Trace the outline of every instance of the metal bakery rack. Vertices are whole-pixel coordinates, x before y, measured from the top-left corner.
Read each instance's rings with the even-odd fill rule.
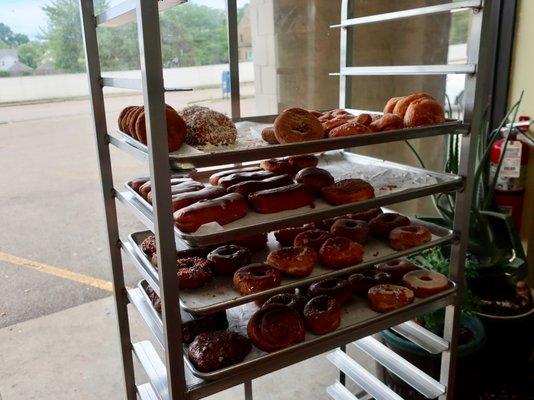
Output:
[[[348,345],[358,348],[428,398],[453,399],[459,313],[472,186],[472,171],[475,146],[470,145],[477,133],[483,111],[481,103],[486,91],[484,60],[489,35],[482,35],[489,21],[482,0],[462,1],[376,15],[354,18],[352,0],[341,0],[341,23],[331,28],[341,30],[340,37],[339,108],[351,109],[351,76],[466,74],[463,121],[449,120],[441,125],[309,142],[224,151],[169,154],[166,135],[165,91],[188,90],[164,86],[160,39],[159,11],[179,5],[187,0],[127,0],[96,16],[92,0],[80,0],[81,14],[107,228],[127,399],[160,400],[199,399],[239,384],[244,384],[245,399],[252,399],[252,379],[328,351],[327,359],[340,371],[340,379],[327,388],[327,395],[336,400],[363,398],[350,392],[345,385],[347,377],[363,390],[364,396],[381,399],[401,398],[345,352]],[[186,235],[175,229],[171,213],[170,174],[177,171],[183,174],[202,174],[197,168],[252,161],[295,154],[315,153],[408,139],[461,133],[461,163],[457,177],[418,169],[419,174],[428,173],[437,179],[432,183],[378,197],[373,200],[340,207],[320,208],[316,211],[250,222],[249,229],[268,231],[282,227],[453,190],[457,191],[453,232],[432,225],[433,239],[429,245],[402,252],[387,251],[383,245],[380,256],[366,258],[362,264],[340,271],[315,273],[299,283],[309,283],[320,278],[354,271],[372,263],[415,253],[429,246],[447,244],[451,245],[450,289],[387,314],[378,314],[357,302],[345,308],[342,325],[335,331],[323,336],[308,335],[303,343],[272,353],[264,353],[254,350],[242,363],[211,373],[200,373],[188,362],[181,337],[181,324],[195,314],[200,315],[226,309],[230,317],[246,301],[254,301],[254,296],[241,298],[221,289],[221,295],[215,298],[212,293],[179,291],[176,273],[176,249],[186,249],[192,244],[222,243],[232,238],[235,230],[227,229],[216,235],[205,237]],[[351,50],[353,46],[351,30],[356,26],[456,11],[472,12],[467,63],[463,65],[351,66]],[[97,27],[115,27],[131,21],[137,21],[142,75],[137,79],[102,76],[97,39]],[[103,90],[106,86],[137,90],[143,93],[147,125],[148,146],[132,143],[119,132],[109,132],[106,119]],[[152,205],[146,204],[128,189],[114,186],[110,153],[110,144],[149,164],[154,199]],[[439,382],[409,363],[371,336],[388,327],[428,352],[441,355],[441,374]],[[237,0],[227,0],[232,117],[235,121],[272,122],[274,116],[240,118],[240,104],[237,38]],[[115,200],[124,204],[156,235],[159,269],[155,270],[138,247],[139,242],[151,232],[132,233],[127,240],[120,240]],[[131,342],[128,304],[133,305],[152,333],[163,358],[159,355],[151,341]],[[437,336],[409,320],[441,307],[446,307],[444,338]],[[145,278],[135,289],[126,289],[121,249]],[[145,292],[149,284],[161,298],[162,314],[157,314]],[[134,354],[146,373],[148,383],[138,383],[134,374]],[[286,280],[278,291],[297,286],[299,281]],[[397,164],[383,163],[389,168],[411,169]]]

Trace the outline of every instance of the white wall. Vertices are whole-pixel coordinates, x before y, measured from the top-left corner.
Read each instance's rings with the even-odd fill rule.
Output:
[[[88,96],[87,74],[62,74],[60,75],[52,75],[17,77],[0,78],[0,103],[17,102]],[[165,86],[170,87],[189,87],[194,88],[208,86],[220,85],[222,72],[230,67],[226,64],[168,69],[164,70]],[[240,82],[254,82],[254,68],[252,62],[240,63]],[[140,77],[140,71],[117,71],[103,73],[104,76],[123,77]],[[112,93],[131,92],[123,89],[107,88],[106,93]]]

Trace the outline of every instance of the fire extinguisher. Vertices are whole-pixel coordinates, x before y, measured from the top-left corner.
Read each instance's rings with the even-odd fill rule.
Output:
[[[495,141],[491,147],[490,156],[490,176],[492,180],[495,176],[500,159],[503,157],[502,163],[496,183],[494,195],[494,200],[500,211],[511,216],[518,230],[520,230],[524,199],[529,148],[526,144],[522,142],[515,131],[506,129],[501,134],[501,138]],[[507,133],[510,136],[506,148],[506,153],[502,155]],[[528,124],[523,123],[518,129],[522,131],[528,130]],[[518,121],[527,121],[531,119],[526,116],[520,116]]]

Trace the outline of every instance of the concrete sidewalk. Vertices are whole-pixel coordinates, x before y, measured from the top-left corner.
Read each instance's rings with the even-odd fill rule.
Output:
[[[114,305],[111,296],[46,316],[17,324],[0,330],[0,400],[81,400],[124,399],[124,393]],[[260,378],[253,381],[254,399],[261,400],[267,399],[316,400],[326,398],[325,388],[337,379],[338,373],[322,355]],[[133,341],[150,339],[150,335],[134,309],[130,310]],[[208,398],[215,400],[235,400],[244,398],[242,386],[238,386]],[[367,367],[374,368],[372,364],[360,354],[350,353]],[[143,373],[138,371],[138,382],[147,381]]]

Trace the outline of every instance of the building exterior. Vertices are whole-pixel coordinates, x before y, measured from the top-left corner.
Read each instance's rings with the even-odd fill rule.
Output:
[[[33,70],[32,68],[19,61],[16,49],[0,49],[0,70],[8,73],[12,76],[17,76],[32,72]]]
[[[242,62],[252,61],[252,36],[250,14],[250,9],[249,4],[245,5],[243,10],[243,14],[238,24],[238,41],[239,61]]]

